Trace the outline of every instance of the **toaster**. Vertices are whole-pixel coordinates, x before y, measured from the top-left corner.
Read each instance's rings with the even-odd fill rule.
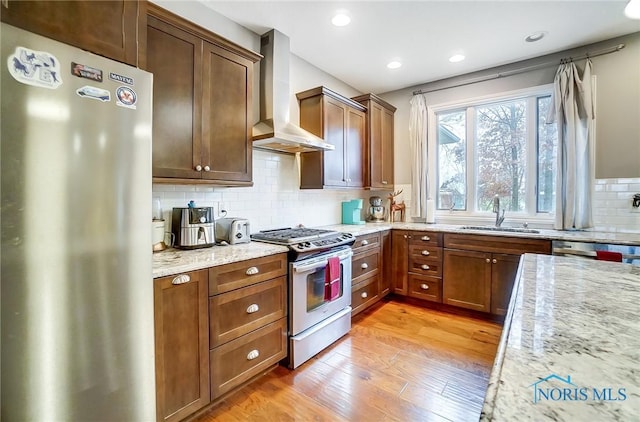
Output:
[[[189,249],[202,248],[214,246],[215,242],[215,225],[212,207],[190,207],[188,208],[173,208],[172,215],[172,233],[174,237],[174,247],[182,249]]]
[[[216,226],[215,230],[217,242],[225,242],[231,245],[233,244],[246,243],[250,242],[250,224],[248,220],[243,218],[228,217],[216,220]]]

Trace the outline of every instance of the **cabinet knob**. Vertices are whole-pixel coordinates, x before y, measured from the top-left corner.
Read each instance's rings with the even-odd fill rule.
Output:
[[[254,313],[258,311],[259,311],[259,306],[256,304],[252,304],[248,307],[247,308],[246,313],[249,314]]]
[[[255,275],[259,273],[259,269],[257,267],[253,266],[251,267],[249,267],[246,271],[246,275]]]
[[[420,253],[424,256],[429,256],[430,254],[431,253],[427,250],[424,250]]]
[[[497,262],[497,259],[493,259],[492,262],[494,264],[498,263]]]
[[[368,264],[366,263],[362,263],[361,265],[361,269],[366,269],[368,268]]]
[[[362,298],[367,298],[368,296],[367,292],[362,292],[361,295]]]
[[[429,270],[430,268],[430,266],[425,264],[424,264],[420,267],[424,270]]]
[[[423,290],[428,290],[429,288],[429,286],[428,285],[423,283],[423,284],[420,285],[420,288]]]
[[[174,285],[177,285],[187,283],[191,281],[190,276],[186,274],[182,274],[177,276],[172,280],[172,284]]]
[[[364,240],[362,240],[361,245],[364,246],[368,245],[369,243],[366,239]]]
[[[411,239],[412,239],[412,235],[408,235],[408,238]]]
[[[406,234],[402,236],[405,238],[406,240],[408,237]]]
[[[247,360],[253,360],[259,357],[259,351],[256,349],[252,350],[247,354]]]
[[[384,184],[384,185],[388,184],[388,182],[384,180],[383,179],[382,184]]]
[[[425,241],[429,241],[430,239],[430,237],[428,236],[423,236],[422,235],[421,240]]]
[[[486,263],[490,263],[490,259],[488,258],[486,258],[485,261]]]
[[[195,168],[196,171],[202,171],[202,167],[201,165],[197,165]]]
[[[208,165],[204,167],[204,170],[208,172],[209,170],[210,172],[210,168]]]

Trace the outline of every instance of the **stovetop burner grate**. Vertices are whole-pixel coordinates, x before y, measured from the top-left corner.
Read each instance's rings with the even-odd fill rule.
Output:
[[[334,231],[321,229],[301,228],[284,228],[286,229],[281,229],[262,231],[251,236],[254,240],[261,240],[274,242],[291,243],[296,243],[305,241],[321,239],[327,237],[338,235],[339,233]]]

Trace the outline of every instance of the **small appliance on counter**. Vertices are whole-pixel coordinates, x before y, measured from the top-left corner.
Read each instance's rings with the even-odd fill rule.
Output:
[[[172,233],[174,237],[174,247],[181,249],[191,249],[211,247],[215,245],[215,227],[213,207],[190,207],[186,208],[173,208],[172,217]]]
[[[165,239],[165,221],[162,219],[155,219],[155,217],[152,221],[152,248],[153,252],[159,252],[168,248],[164,241]]]
[[[363,205],[363,199],[354,199],[354,200],[342,202],[342,224],[359,225],[366,223],[361,218],[361,212]]]
[[[386,210],[383,204],[382,198],[378,196],[372,196],[369,200],[370,205],[369,210],[369,216],[368,220],[372,222],[385,222],[386,214]]]
[[[230,245],[250,242],[250,224],[248,220],[243,218],[229,217],[217,219],[215,231],[216,237],[216,242],[225,242]]]

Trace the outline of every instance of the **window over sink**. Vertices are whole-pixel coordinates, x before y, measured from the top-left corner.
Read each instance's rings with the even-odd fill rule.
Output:
[[[552,84],[529,89],[454,103],[430,107],[429,144],[430,168],[436,168],[430,179],[429,191],[434,193],[437,209],[450,211],[457,216],[488,216],[493,210],[494,196],[498,196],[507,216],[541,220],[550,219],[555,210],[555,189],[557,146],[557,133],[556,124],[547,124],[546,119],[551,103]]]

